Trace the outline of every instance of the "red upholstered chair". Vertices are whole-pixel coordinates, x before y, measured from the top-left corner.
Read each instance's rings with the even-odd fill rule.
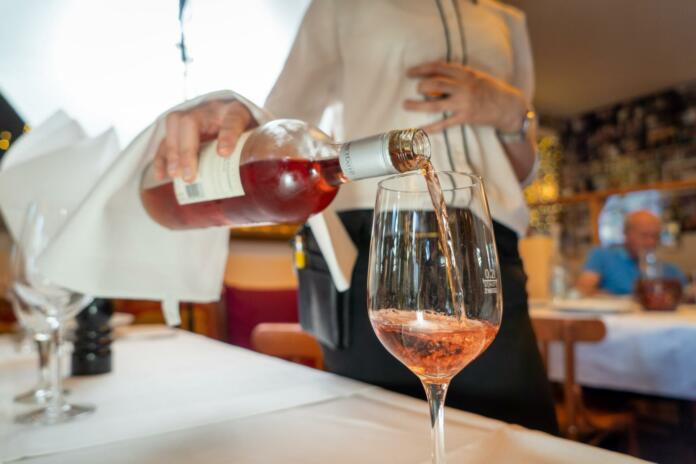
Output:
[[[246,348],[251,348],[251,333],[256,325],[265,322],[298,322],[297,291],[297,282],[292,265],[292,250],[287,241],[232,240],[230,245],[230,252],[224,280],[226,287],[224,297],[226,305],[227,333],[229,342]]]
[[[227,333],[229,342],[242,347],[251,348],[251,332],[258,324],[266,322],[289,323],[298,321],[297,294],[296,289],[248,289],[228,287],[225,290],[225,301],[227,309]]]

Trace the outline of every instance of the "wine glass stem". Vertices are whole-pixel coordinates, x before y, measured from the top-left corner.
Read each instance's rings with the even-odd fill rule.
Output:
[[[431,421],[432,455],[432,464],[446,464],[446,459],[444,441],[444,406],[448,383],[432,383],[423,381],[424,386],[429,405]]]
[[[49,368],[50,348],[50,344],[44,335],[39,336],[35,336],[34,339],[37,349],[39,364],[39,381],[37,389],[48,389],[50,385],[50,372]]]
[[[50,376],[50,386],[51,394],[46,409],[46,415],[56,417],[61,415],[64,404],[62,381],[60,352],[61,332],[61,328],[59,324],[54,324],[51,329],[49,341],[48,360],[48,365]]]

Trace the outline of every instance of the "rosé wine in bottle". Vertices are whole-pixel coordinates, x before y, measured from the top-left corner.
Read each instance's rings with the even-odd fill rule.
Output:
[[[430,162],[430,145],[426,133],[418,129],[396,130],[366,138],[336,145],[327,135],[301,121],[285,119],[272,121],[242,135],[233,154],[226,158],[217,156],[215,142],[204,145],[200,153],[198,177],[190,184],[180,179],[155,180],[152,164],[145,170],[141,184],[141,199],[148,214],[162,226],[172,229],[185,229],[224,226],[238,227],[270,224],[303,222],[311,215],[322,211],[334,198],[341,184],[353,180],[415,170]]]

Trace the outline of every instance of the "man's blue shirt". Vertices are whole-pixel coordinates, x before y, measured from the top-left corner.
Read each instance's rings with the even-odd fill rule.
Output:
[[[640,274],[639,266],[637,260],[630,256],[624,247],[619,247],[603,248],[599,247],[592,250],[589,254],[583,269],[597,274],[601,277],[598,286],[600,290],[615,294],[624,295],[633,293],[635,282],[639,278]],[[684,285],[686,282],[686,276],[675,266],[668,263],[664,263],[664,277],[669,278],[678,278]]]

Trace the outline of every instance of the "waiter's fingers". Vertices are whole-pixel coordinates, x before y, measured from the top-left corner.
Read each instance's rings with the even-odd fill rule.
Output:
[[[183,179],[187,182],[191,182],[195,179],[198,165],[199,129],[197,122],[193,116],[189,114],[185,114],[179,119],[178,148],[178,154],[180,169]]]
[[[417,86],[417,91],[428,98],[442,98],[455,93],[458,89],[457,85],[452,79],[441,77],[435,77],[431,78],[425,78],[420,81]]]
[[[229,156],[233,151],[239,137],[254,121],[249,111],[244,105],[239,102],[235,101],[226,106],[224,115],[218,136],[218,154],[224,156]]]
[[[444,112],[452,109],[451,98],[439,98],[441,99],[421,100],[408,99],[404,101],[403,106],[407,111],[426,112]]]
[[[450,127],[458,125],[462,123],[459,117],[453,115],[449,117],[435,122],[422,127],[423,130],[430,134],[435,134],[440,132]]]
[[[165,150],[166,166],[167,175],[172,178],[178,176],[180,171],[179,158],[179,138],[178,133],[179,123],[181,116],[181,112],[172,112],[167,115],[165,121],[166,129],[166,133],[164,141],[166,146]]]

